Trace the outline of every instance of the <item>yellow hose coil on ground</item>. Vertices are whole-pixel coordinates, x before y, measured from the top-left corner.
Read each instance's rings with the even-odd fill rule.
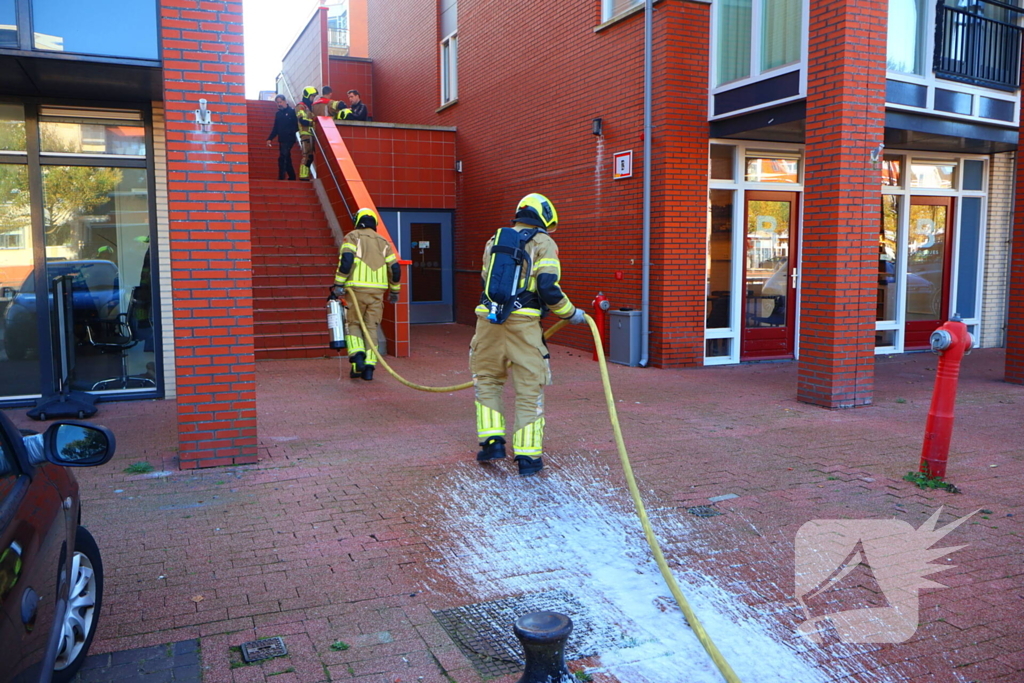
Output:
[[[616,445],[629,490],[646,539],[664,580],[691,628],[727,683],[741,683],[739,678],[709,636],[679,587],[668,565],[652,528],[633,473],[621,432],[602,344],[596,322],[588,315],[584,315],[591,330],[597,352],[609,419],[613,429]],[[389,366],[379,353],[378,360],[390,374],[401,383],[413,389],[430,392],[453,392],[473,387],[473,381],[447,387],[429,387],[416,384],[401,377]],[[351,300],[366,344],[370,343],[368,331],[365,326],[358,303],[353,296]],[[563,319],[551,327],[544,335],[546,340],[568,323]]]

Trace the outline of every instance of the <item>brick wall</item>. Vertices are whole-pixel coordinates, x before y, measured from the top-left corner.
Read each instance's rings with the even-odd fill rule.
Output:
[[[439,112],[437,11],[434,4],[400,0],[369,0],[370,56],[374,62],[376,119],[457,127],[455,156],[463,162],[463,172],[456,177],[457,211],[455,216],[456,320],[469,323],[479,296],[479,268],[483,245],[497,227],[508,225],[518,199],[530,192],[543,192],[555,203],[562,223],[554,235],[563,264],[562,285],[574,303],[588,308],[599,290],[609,296],[613,306],[639,308],[641,301],[643,62],[643,12],[594,32],[600,21],[600,3],[489,3],[459,2],[459,101]],[[703,307],[702,284],[696,301],[681,302],[692,296],[698,270],[702,279],[706,205],[706,83],[707,5],[676,0],[663,0],[655,7],[655,37],[665,64],[659,65],[654,90],[665,95],[656,105],[655,155],[655,173],[665,177],[656,190],[665,206],[655,218],[655,243],[652,301],[654,339],[669,350],[663,357],[656,349],[651,357],[662,364],[694,363]],[[612,154],[626,149],[634,152],[634,177],[612,180]],[[556,342],[591,349],[590,331],[575,326],[558,334]],[[528,31],[494,29],[521,26],[525,15],[551,39],[530,41]],[[591,119],[603,118],[604,137],[591,134]],[[675,233],[699,223],[697,236],[682,237]],[[669,327],[662,326],[661,317],[676,316]]]
[[[334,90],[334,97],[346,106],[348,102],[346,91],[353,89],[359,91],[362,101],[367,107],[371,117],[378,121],[382,120],[377,116],[374,108],[373,85],[373,65],[372,60],[332,56],[329,59],[329,73],[327,82]]]
[[[301,100],[303,88],[312,84],[319,91],[324,83],[323,79],[326,72],[326,26],[327,8],[321,7],[315,12],[282,61],[282,72],[291,91],[285,93],[290,99],[292,105]]]
[[[887,3],[883,0],[839,0],[828,3],[810,3],[805,177],[800,344],[798,367],[798,400],[833,408],[871,404],[873,395],[875,289],[877,273],[879,191],[877,170],[871,168],[870,154],[883,140]]]
[[[375,120],[420,124],[438,124],[433,112],[440,104],[437,68],[438,69],[437,3],[418,0],[368,0],[367,4],[369,57],[374,61],[374,109],[370,111]]]
[[[708,34],[711,6],[697,3],[665,3],[656,13],[658,20],[654,49],[652,78],[658,98],[653,112],[651,224],[651,362],[657,366],[703,365],[706,268],[708,136],[707,114]]]
[[[256,461],[256,412],[251,295],[251,245],[249,215],[246,108],[244,93],[241,2],[209,0],[162,0],[160,11],[167,149],[167,191],[170,228],[170,265],[173,290],[179,426],[179,464],[182,469]],[[207,98],[214,122],[209,132],[200,130],[194,114],[199,98]]]
[[[1012,227],[1009,266],[1009,289],[1006,332],[1006,346],[1005,377],[1006,381],[1024,385],[1024,154],[1017,154],[1016,165],[1016,191]]]
[[[435,130],[374,123],[367,124],[338,122],[337,127],[375,204],[379,207],[389,209],[454,209],[456,177],[455,166],[455,132],[450,130]]]
[[[1004,346],[1005,341],[1008,261],[1009,253],[1007,247],[1010,236],[1013,212],[1014,168],[1015,155],[1011,152],[992,155],[990,165],[987,225],[986,226],[980,338],[979,343],[983,348]]]

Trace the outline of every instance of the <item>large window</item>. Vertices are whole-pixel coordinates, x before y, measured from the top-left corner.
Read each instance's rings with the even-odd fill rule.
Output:
[[[634,7],[644,4],[644,0],[602,0],[602,22],[607,21],[621,14]]]
[[[0,152],[19,152],[24,153],[26,149],[25,125],[24,108],[20,104],[0,104]]]
[[[18,47],[18,42],[17,27],[16,0],[0,0],[0,47]]]
[[[716,86],[763,75],[780,68],[798,63],[801,56],[801,45],[803,4],[802,0],[724,0],[716,5],[715,82]]]
[[[158,60],[157,21],[157,8],[155,0],[80,0],[74,3],[63,0],[32,0],[34,49],[96,55]]]
[[[439,22],[439,31],[442,38],[440,45],[440,68],[441,102],[442,106],[456,100],[458,96],[457,69],[458,51],[458,5],[457,0],[441,0]]]
[[[441,104],[443,105],[456,100],[458,96],[457,79],[457,55],[458,37],[456,33],[445,38],[441,43]]]
[[[924,0],[889,0],[887,44],[887,70],[894,72],[920,75],[923,71],[923,55],[925,39],[924,33],[925,19],[927,15]]]
[[[0,347],[0,398],[39,394],[40,360],[29,351],[36,348],[38,334],[35,315],[35,297],[32,293],[33,259],[28,166],[23,164],[0,164],[0,258],[0,337],[2,341]]]
[[[151,252],[151,198],[146,127],[141,111],[2,104],[0,108],[0,388],[0,400],[49,394],[63,380],[71,389],[96,392],[153,392],[157,387],[156,327]]]

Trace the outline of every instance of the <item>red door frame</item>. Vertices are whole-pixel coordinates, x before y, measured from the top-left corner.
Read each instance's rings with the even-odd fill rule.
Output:
[[[955,207],[955,198],[947,196],[932,196],[910,195],[910,206],[943,206],[947,208],[945,243],[943,258],[943,272],[941,288],[940,318],[935,320],[904,321],[904,350],[918,350],[930,348],[929,340],[931,333],[948,319],[952,256],[954,241]],[[908,296],[908,286],[904,283],[904,299]],[[909,275],[909,254],[907,254],[907,271]]]
[[[795,324],[796,316],[796,279],[792,275],[798,255],[799,194],[795,192],[758,190],[744,192],[743,231],[744,236],[742,290],[742,312],[740,338],[740,361],[790,359],[794,357]],[[749,216],[749,205],[750,201],[788,201],[790,205],[789,248],[787,284],[788,282],[785,317],[785,326],[773,327],[747,328],[747,300],[746,285],[747,275],[746,258],[747,246],[746,239]]]

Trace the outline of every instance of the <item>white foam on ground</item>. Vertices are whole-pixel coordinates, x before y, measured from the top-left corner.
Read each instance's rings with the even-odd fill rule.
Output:
[[[431,527],[442,532],[433,545],[445,554],[440,570],[482,601],[526,593],[560,589],[574,593],[591,611],[591,619],[600,624],[615,623],[630,640],[621,649],[600,652],[600,669],[627,683],[721,683],[722,679],[671,596],[650,553],[627,493],[592,475],[592,466],[579,458],[561,458],[560,469],[548,469],[543,476],[523,479],[515,475],[511,463],[483,467],[468,465],[447,479],[439,496],[443,506],[431,512]],[[816,664],[798,635],[785,632],[767,614],[761,614],[717,585],[715,577],[685,566],[687,553],[696,551],[685,541],[663,547],[672,565],[685,564],[675,575],[680,587],[719,649],[744,683],[813,683],[839,679],[852,673],[846,666],[833,662],[826,667]],[[686,538],[688,520],[651,510],[659,537]],[[744,587],[756,593],[756,586]]]

